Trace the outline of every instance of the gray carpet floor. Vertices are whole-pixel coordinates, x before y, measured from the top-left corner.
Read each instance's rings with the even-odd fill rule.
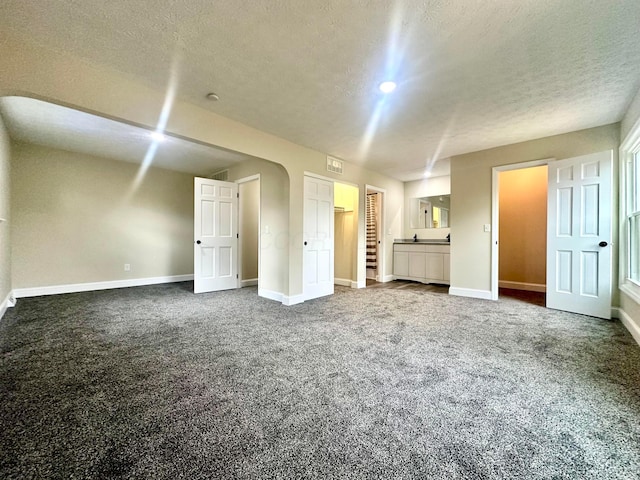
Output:
[[[406,289],[353,290],[338,287],[334,296],[290,307],[257,297],[256,288],[194,296],[191,283],[174,284],[23,299],[0,321],[0,478],[155,478],[168,479],[287,478],[614,479],[640,478],[640,348],[618,321],[608,321],[551,310],[507,298],[492,302]]]

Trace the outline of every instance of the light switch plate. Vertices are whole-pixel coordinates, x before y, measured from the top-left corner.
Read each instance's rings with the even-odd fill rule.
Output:
[[[484,232],[490,232],[491,230],[491,224],[484,224]]]

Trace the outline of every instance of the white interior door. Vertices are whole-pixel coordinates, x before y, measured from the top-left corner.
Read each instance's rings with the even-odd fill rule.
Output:
[[[304,257],[303,261],[304,293],[305,300],[333,294],[334,290],[334,187],[333,182],[305,176],[304,191],[304,234],[303,247]]]
[[[549,163],[547,247],[547,307],[610,319],[611,311],[611,278],[612,274],[611,219],[612,214],[611,189],[612,151],[608,151]]]
[[[238,213],[237,184],[196,177],[195,182],[194,255],[194,292],[198,293],[237,288],[238,284],[237,272],[238,228],[237,223]]]

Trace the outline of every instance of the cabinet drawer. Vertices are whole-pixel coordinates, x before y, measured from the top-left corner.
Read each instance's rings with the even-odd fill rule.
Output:
[[[450,245],[428,245],[424,246],[426,247],[425,251],[428,253],[434,253],[449,254],[450,252]]]
[[[394,244],[394,251],[399,252],[425,252],[426,250],[427,245],[415,244]]]

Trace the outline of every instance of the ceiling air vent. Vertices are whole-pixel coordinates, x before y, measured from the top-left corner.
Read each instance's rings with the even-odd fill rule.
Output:
[[[225,181],[229,180],[228,179],[228,169],[224,170],[222,170],[211,174],[210,178],[214,180]]]
[[[333,157],[329,156],[327,156],[327,171],[332,172],[338,174],[343,174],[343,161]]]

